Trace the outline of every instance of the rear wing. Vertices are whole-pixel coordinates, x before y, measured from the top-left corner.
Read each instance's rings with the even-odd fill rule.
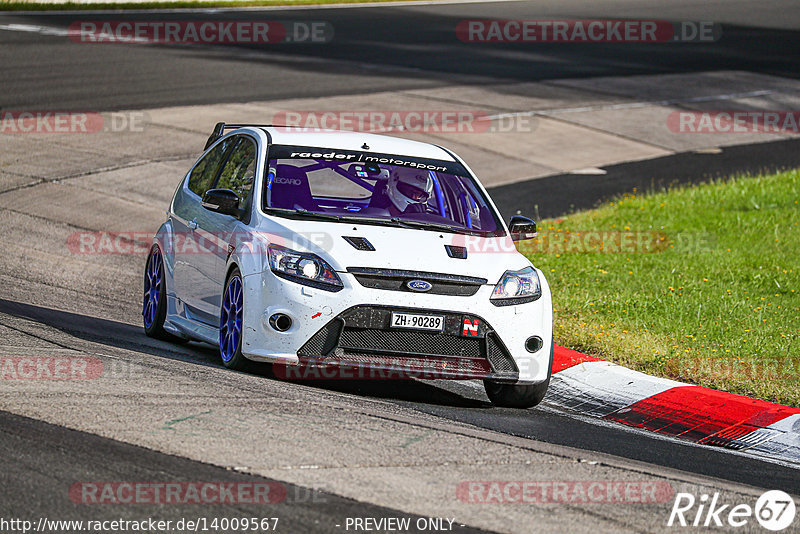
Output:
[[[257,127],[259,128],[271,126],[272,125],[256,124],[227,124],[224,122],[218,122],[215,126],[205,145],[204,150],[208,149],[211,145],[224,135],[225,130],[230,129],[235,129],[245,127]]]

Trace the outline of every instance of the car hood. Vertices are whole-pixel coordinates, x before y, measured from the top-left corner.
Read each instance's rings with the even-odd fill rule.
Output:
[[[506,270],[517,270],[532,264],[517,251],[513,242],[508,236],[498,237],[484,237],[418,229],[409,229],[377,225],[289,219],[274,217],[259,226],[266,234],[269,241],[295,250],[311,252],[322,257],[338,272],[346,272],[349,267],[392,269],[439,273],[486,278],[489,284],[495,284]],[[466,248],[466,259],[450,257],[446,245]],[[345,238],[362,246],[365,239],[375,250],[360,250]]]

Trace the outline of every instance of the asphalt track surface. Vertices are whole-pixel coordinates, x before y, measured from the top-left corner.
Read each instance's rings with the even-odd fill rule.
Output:
[[[27,517],[41,517],[66,521],[87,519],[87,506],[64,498],[65,490],[77,481],[124,480],[151,480],[160,483],[177,483],[193,480],[247,485],[266,484],[284,486],[278,491],[281,501],[270,505],[267,513],[263,504],[188,504],[173,507],[162,503],[140,505],[136,507],[112,506],[110,510],[91,510],[93,520],[120,520],[139,521],[148,517],[176,523],[182,519],[207,518],[207,523],[214,518],[278,518],[278,531],[324,533],[340,530],[348,517],[411,517],[411,532],[421,532],[415,526],[417,516],[290,484],[286,484],[170,455],[0,411],[0,428],[4,429],[0,449],[5,464],[0,476],[3,488],[15,488],[14,492],[6,492],[0,500],[0,518],[19,517],[22,510]],[[456,532],[484,532],[478,529],[454,525]]]
[[[336,29],[336,41],[327,45],[277,45],[266,50],[241,47],[92,46],[40,34],[0,31],[0,109],[106,110],[372,92],[381,90],[509,80],[545,80],[572,77],[737,69],[796,78],[800,67],[798,15],[789,2],[763,2],[754,16],[744,3],[698,6],[596,2],[589,5],[517,2],[493,4],[399,7],[200,14],[125,14],[125,19],[208,19],[328,20]],[[378,399],[435,416],[541,442],[563,445],[752,486],[800,493],[800,478],[797,470],[711,448],[682,444],[613,425],[601,425],[542,407],[527,411],[490,408],[487,401],[465,387],[425,382],[392,384],[355,381],[306,385],[357,396],[366,404]],[[0,450],[5,466],[0,477],[4,487],[20,488],[14,496],[4,493],[0,512],[5,516],[25,513],[80,518],[81,510],[63,499],[64,485],[73,480],[198,479],[229,480],[243,475],[0,411]],[[675,20],[722,20],[725,39],[713,45],[545,45],[532,49],[515,45],[470,46],[454,39],[454,26],[464,18],[629,17],[637,16]],[[55,328],[72,337],[173,359],[184,365],[219,366],[213,350],[194,344],[175,346],[144,338],[140,326],[4,299],[0,301],[0,314]],[[646,168],[665,170],[665,160],[611,166],[602,182],[574,177],[567,192],[548,179],[524,184],[531,197],[554,198],[540,204],[541,216],[552,216],[595,204],[600,198],[641,185]],[[791,141],[725,149],[721,156],[683,155],[666,157],[672,179],[694,181],[710,178],[721,166],[707,163],[713,157],[731,172],[797,165],[797,143]],[[306,531],[329,531],[336,520],[349,515],[391,516],[394,511],[326,494],[326,505],[299,503],[281,516],[291,516]],[[30,15],[0,14],[0,24],[20,23],[62,27],[86,15]],[[505,212],[520,208],[510,190],[499,188],[493,193]],[[120,516],[120,509],[93,509],[95,518]],[[197,515],[230,515],[231,510],[203,508]],[[120,19],[120,14],[92,15],[92,20]],[[97,282],[112,288],[114,279]],[[662,185],[649,177],[651,187]]]
[[[521,2],[339,9],[152,14],[148,13],[0,15],[0,25],[17,23],[62,28],[81,20],[230,20],[327,21],[334,27],[334,40],[324,44],[224,45],[206,47],[147,45],[135,48],[125,44],[111,46],[71,42],[63,37],[0,30],[0,62],[3,66],[0,96],[0,109],[112,110],[198,104],[328,96],[448,85],[456,82],[473,84],[570,78],[726,70],[740,70],[796,78],[800,72],[797,44],[800,39],[800,15],[790,1],[760,1],[756,10],[746,1],[718,3],[608,2]],[[722,23],[722,39],[712,43],[558,43],[533,45],[521,43],[463,43],[456,38],[455,27],[464,19],[544,19],[551,18],[639,18],[673,21],[712,21]]]
[[[579,210],[590,209],[607,200],[626,192],[636,190],[642,192],[658,191],[672,186],[698,183],[740,175],[778,172],[800,167],[800,140],[791,140],[730,146],[712,154],[688,152],[640,161],[623,163],[604,167],[605,175],[589,175],[563,174],[501,186],[488,188],[492,198],[506,219],[516,214],[535,215],[542,218],[554,218]]]

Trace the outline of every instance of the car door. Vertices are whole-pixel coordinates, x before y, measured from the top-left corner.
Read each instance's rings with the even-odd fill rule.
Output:
[[[227,261],[238,240],[244,237],[248,229],[246,222],[249,222],[252,205],[252,195],[255,178],[257,151],[257,142],[249,136],[241,135],[231,151],[214,185],[214,189],[227,189],[236,193],[240,200],[239,205],[244,210],[239,218],[214,212],[203,220],[201,230],[214,236],[218,241],[218,245],[209,257],[213,264],[206,266],[210,269],[209,275],[213,277],[216,290],[210,297],[217,313],[220,309],[222,293],[227,272]]]
[[[208,189],[212,188],[227,157],[237,138],[229,137],[221,140],[200,158],[188,175],[178,192],[173,203],[171,218],[174,230],[174,250],[175,256],[174,283],[176,296],[182,305],[186,317],[213,325],[218,312],[209,296],[215,288],[213,272],[214,261],[209,256],[213,255],[216,242],[208,239],[208,235],[198,232],[198,228],[208,225],[204,222],[213,213],[202,207],[202,197]]]

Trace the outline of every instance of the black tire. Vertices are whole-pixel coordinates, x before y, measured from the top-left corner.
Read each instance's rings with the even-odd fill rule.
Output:
[[[493,405],[501,407],[522,408],[531,408],[541,403],[548,389],[550,381],[552,369],[553,349],[551,344],[550,361],[547,379],[543,382],[531,385],[523,384],[505,384],[488,380],[484,380],[484,385],[486,393]]]
[[[242,334],[239,338],[234,355],[227,361],[222,356],[221,341],[220,344],[220,358],[224,366],[229,369],[240,371],[244,371],[250,369],[250,361],[242,353],[241,347],[242,345]],[[236,266],[229,274],[226,279],[223,291],[223,305],[231,279],[238,276],[241,281],[241,274],[239,269]],[[244,292],[242,287],[242,307],[244,304]],[[222,309],[220,315],[222,318]]]
[[[144,331],[147,336],[157,339],[178,343],[185,343],[189,340],[174,335],[166,331],[163,326],[166,318],[166,294],[163,257],[158,245],[153,245],[148,255],[145,267],[143,294],[144,292],[143,311],[142,309]],[[157,285],[158,291],[158,295],[155,315],[152,321],[149,325],[145,317],[148,287],[148,269],[150,266],[151,260],[156,253],[158,254],[161,272],[160,280]]]

